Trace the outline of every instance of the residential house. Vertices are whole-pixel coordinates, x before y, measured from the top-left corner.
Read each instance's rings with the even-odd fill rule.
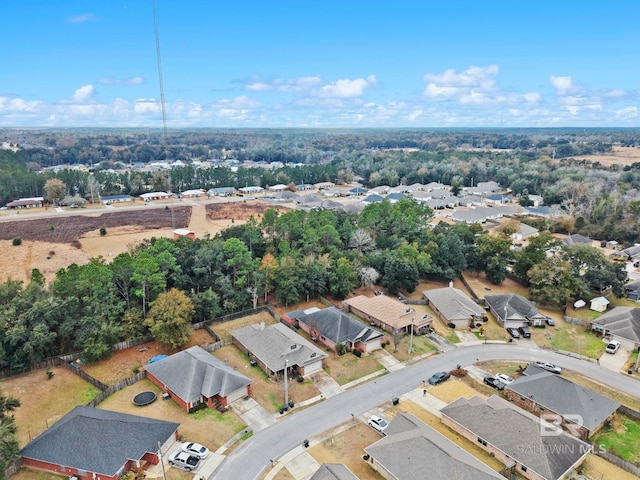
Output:
[[[602,296],[597,296],[599,297],[595,297],[590,300],[590,308],[591,310],[599,312],[603,312],[607,310],[608,306],[611,303],[606,298]]]
[[[328,464],[326,463],[321,465],[315,473],[311,476],[309,480],[359,480],[348,467],[343,464]]]
[[[206,195],[206,190],[204,189],[191,189],[193,190],[188,190],[181,192],[181,197],[184,198],[198,198]]]
[[[319,190],[323,190],[330,189],[335,187],[335,184],[332,182],[321,182],[314,184],[314,188],[318,189]]]
[[[485,302],[491,312],[495,317],[499,324],[505,328],[517,328],[525,326],[531,326],[544,325],[546,320],[546,316],[539,312],[534,303],[519,295],[514,294],[485,295]]]
[[[405,194],[397,192],[395,193],[390,193],[386,198],[390,203],[394,204],[403,199],[407,199],[408,198]]]
[[[520,377],[505,387],[505,392],[508,399],[515,404],[528,411],[563,426],[569,433],[583,440],[587,439],[601,427],[619,408],[620,404],[585,387],[576,384],[559,375],[537,368],[527,369],[527,375]]]
[[[311,184],[298,184],[300,185],[296,185],[295,187],[297,191],[307,191],[315,189],[313,188],[315,187]]]
[[[640,344],[640,308],[623,306],[617,306],[592,321],[592,330],[600,332],[605,336],[610,336],[624,344],[633,348],[635,345]]]
[[[634,245],[634,246],[621,250],[613,252],[610,256],[614,258],[619,258],[626,261],[636,261],[640,259],[640,245]]]
[[[141,194],[139,197],[140,199],[146,202],[157,200],[161,200],[168,199],[172,197],[172,194],[165,192],[149,192],[147,193]]]
[[[592,246],[593,241],[587,237],[579,234],[573,234],[566,237],[562,240],[564,244],[568,246],[581,245],[585,245]]]
[[[366,353],[381,347],[383,334],[364,324],[359,320],[343,312],[335,306],[322,309],[315,308],[304,310],[299,310],[286,313],[283,317],[284,322],[292,325],[296,324],[311,336],[312,340],[320,342],[335,351],[338,344]]]
[[[231,403],[236,400],[250,395],[250,388],[251,380],[198,346],[194,346],[155,363],[148,364],[144,367],[147,372],[147,377],[185,409],[189,412],[203,404],[210,408],[217,408],[226,407]]]
[[[207,196],[211,197],[214,196],[224,197],[236,195],[237,191],[234,187],[215,187],[217,188],[212,188],[207,191]]]
[[[529,238],[538,235],[539,230],[535,228],[523,223],[519,223],[518,227],[518,231],[512,234],[511,237],[513,242],[518,242]]]
[[[627,297],[631,300],[636,301],[640,300],[640,280],[634,280],[624,285],[625,292]]]
[[[380,203],[384,201],[384,197],[381,196],[376,194],[370,194],[361,201],[366,205],[374,203]]]
[[[7,203],[6,206],[8,209],[12,209],[33,208],[42,207],[44,202],[44,197],[32,197],[30,198],[21,198],[17,200]]]
[[[249,186],[245,187],[242,187],[237,190],[243,194],[253,194],[260,193],[264,192],[264,188],[259,186]]]
[[[494,395],[486,399],[476,396],[469,398],[460,398],[440,410],[442,423],[480,447],[501,462],[510,472],[532,480],[559,480],[568,478],[580,465],[591,451],[592,446],[574,437],[557,430],[550,424],[548,433],[541,427],[540,420],[499,397]]]
[[[268,187],[268,191],[273,192],[281,192],[288,189],[288,186],[283,184],[278,184]]]
[[[505,480],[501,475],[413,415],[399,412],[385,430],[385,436],[365,449],[365,458],[371,467],[386,479],[393,480],[452,480],[456,479],[483,480]]]
[[[264,321],[262,323],[248,326],[231,332],[234,344],[254,361],[272,378],[280,378],[287,367],[287,372],[294,372],[299,375],[304,376],[323,369],[323,361],[328,355],[283,324],[281,323],[265,327]]]
[[[105,196],[101,196],[101,203],[105,205],[109,205],[115,203],[120,203],[131,202],[133,201],[133,197],[129,195],[109,195]]]
[[[420,330],[430,328],[433,320],[429,315],[420,315],[417,317],[414,309],[407,305],[391,297],[384,295],[379,295],[372,297],[361,295],[346,300],[345,303],[349,307],[349,311],[353,313],[369,323],[377,326],[388,332],[401,331],[408,333],[413,329],[414,334]]]
[[[358,186],[348,190],[347,195],[350,196],[365,196],[369,193],[367,189],[363,187],[359,186]]]
[[[47,471],[63,477],[76,478],[83,480],[116,480],[133,467],[145,467],[158,464],[160,460],[160,455],[166,453],[178,438],[178,423],[137,416],[84,406],[77,406],[25,446],[20,453],[23,466]]]
[[[486,313],[484,309],[474,302],[470,297],[466,295],[459,289],[451,286],[447,287],[423,291],[423,294],[427,300],[428,304],[445,323],[450,323],[454,324],[456,328],[469,328],[471,323],[484,318]]]

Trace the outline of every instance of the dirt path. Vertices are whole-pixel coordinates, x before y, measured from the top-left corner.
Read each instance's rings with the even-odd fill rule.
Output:
[[[211,224],[207,221],[206,214],[206,210],[205,205],[194,202],[192,208],[191,216],[189,225],[188,229],[196,233],[196,236],[201,237],[207,233],[211,234],[215,233],[213,229]]]

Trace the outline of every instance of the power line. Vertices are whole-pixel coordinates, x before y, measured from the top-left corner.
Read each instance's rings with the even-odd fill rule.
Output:
[[[163,122],[163,133],[166,142],[167,132],[167,124],[163,80],[161,58],[160,48],[159,31],[157,12],[157,4],[156,0],[152,0],[154,20],[157,61],[160,91]]]

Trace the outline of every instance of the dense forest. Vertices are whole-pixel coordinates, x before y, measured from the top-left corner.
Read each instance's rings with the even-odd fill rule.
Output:
[[[508,224],[496,235],[490,235],[478,225],[429,225],[433,211],[411,199],[392,204],[387,201],[369,205],[359,214],[337,211],[267,210],[259,222],[253,218],[243,225],[233,225],[211,239],[151,239],[130,252],[117,255],[110,264],[99,258],[81,266],[73,264],[57,272],[55,281],[46,287],[42,274],[35,268],[28,284],[10,280],[0,285],[0,368],[19,372],[55,354],[80,351],[85,361],[95,361],[109,354],[114,343],[149,333],[162,343],[177,348],[188,340],[190,324],[276,300],[284,306],[323,295],[341,300],[358,286],[381,285],[391,293],[414,292],[421,278],[455,279],[463,269],[484,273],[493,282],[499,284],[509,275],[530,286],[530,298],[544,305],[559,305],[609,287],[620,296],[626,276],[623,265],[607,260],[599,249],[582,246],[567,247],[545,231],[520,251],[512,250]],[[549,250],[557,253],[549,258]]]
[[[137,195],[152,190],[182,191],[195,188],[262,186],[324,182],[348,183],[357,180],[368,187],[435,182],[469,187],[492,179],[518,196],[536,194],[542,196],[546,204],[558,206],[566,215],[548,227],[552,230],[617,241],[628,246],[640,241],[640,163],[605,166],[584,156],[610,153],[614,146],[635,146],[640,144],[640,131],[627,129],[363,130],[172,130],[165,138],[160,131],[132,130],[30,130],[0,129],[0,138],[18,151],[0,150],[0,205],[18,198],[43,195],[45,182],[51,178],[61,179],[67,189],[66,194],[95,199],[96,195],[125,194]],[[165,172],[138,171],[135,166],[163,160],[184,162],[185,166]],[[82,164],[88,166],[88,172],[69,168],[50,171],[46,167],[65,165],[71,167]],[[281,162],[282,168],[266,169],[257,164]],[[198,162],[210,162],[216,168],[198,168]],[[228,160],[240,162],[237,168],[229,165]],[[242,166],[245,161],[258,162],[249,167]]]

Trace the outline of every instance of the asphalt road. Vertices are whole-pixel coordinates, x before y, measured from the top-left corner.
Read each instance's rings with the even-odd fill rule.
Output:
[[[614,373],[596,364],[561,355],[550,351],[507,345],[493,345],[488,344],[460,348],[430,358],[380,377],[375,380],[330,398],[313,406],[295,413],[265,429],[258,432],[229,455],[212,475],[209,480],[258,479],[271,463],[309,438],[336,427],[345,422],[374,408],[379,405],[418,387],[434,373],[441,370],[451,370],[458,364],[465,366],[480,360],[493,360],[548,361],[567,369],[577,371],[613,388],[640,398],[640,382],[628,376]]]

